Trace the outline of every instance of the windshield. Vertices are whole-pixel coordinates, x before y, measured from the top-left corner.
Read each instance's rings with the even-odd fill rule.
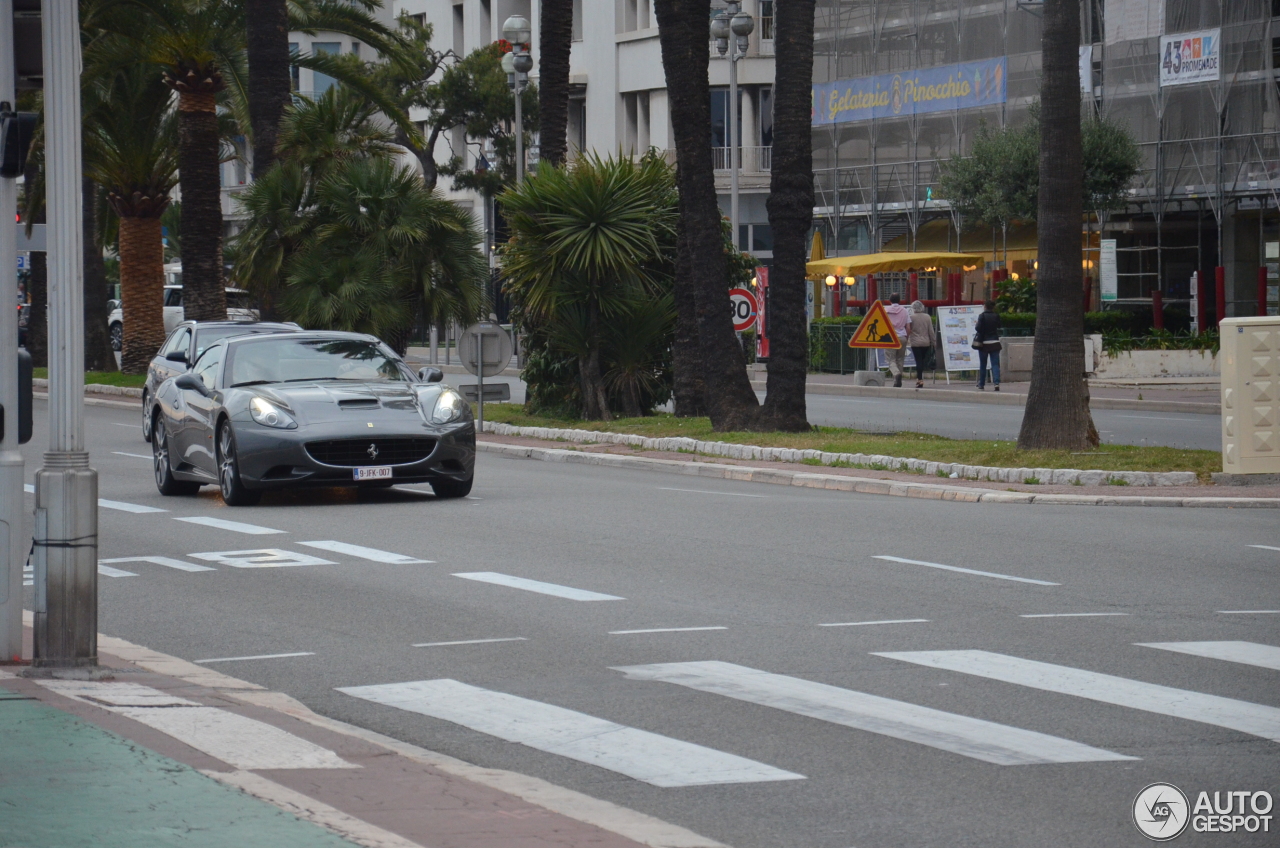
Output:
[[[273,338],[239,343],[233,347],[227,382],[231,386],[253,384],[318,380],[339,380],[369,382],[407,382],[407,377],[394,359],[386,355],[378,344],[356,339],[299,339]]]
[[[276,327],[256,329],[250,323],[242,327],[233,326],[198,329],[196,341],[196,358],[214,343],[224,338],[242,335],[266,333],[280,333],[282,328]]]

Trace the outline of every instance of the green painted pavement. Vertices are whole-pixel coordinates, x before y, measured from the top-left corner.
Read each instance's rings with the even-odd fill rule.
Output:
[[[193,848],[352,848],[352,844],[312,824],[205,776],[190,767],[163,756],[52,707],[0,688],[0,845],[4,848],[145,848],[175,846]]]

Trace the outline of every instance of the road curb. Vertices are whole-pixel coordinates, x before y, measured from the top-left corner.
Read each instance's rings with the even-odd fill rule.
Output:
[[[1039,494],[815,473],[711,463],[683,461],[505,444],[477,441],[477,450],[513,458],[673,473],[692,476],[889,496],[977,503],[1073,505],[1082,506],[1136,506],[1210,508],[1280,508],[1280,498],[1179,497]]]

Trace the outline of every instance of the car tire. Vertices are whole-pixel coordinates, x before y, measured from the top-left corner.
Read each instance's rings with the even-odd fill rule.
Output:
[[[122,350],[123,335],[122,324],[118,323],[112,323],[109,328],[109,333],[110,343],[113,350],[118,352]]]
[[[472,490],[474,475],[462,480],[441,479],[429,482],[437,498],[459,498],[466,497]]]
[[[154,417],[154,412],[150,407],[148,401],[148,396],[144,388],[142,399],[142,407],[143,411],[142,420],[142,435],[144,442],[150,443],[152,439],[152,429]]]
[[[167,433],[158,411],[153,418],[152,431],[153,468],[158,490],[162,495],[170,496],[193,495],[199,490],[200,484],[195,482],[179,480],[173,474]]]
[[[240,478],[233,427],[225,420],[218,428],[217,437],[217,457],[220,492],[225,503],[229,506],[255,506],[260,500],[263,493],[259,490],[253,490],[246,487]]]

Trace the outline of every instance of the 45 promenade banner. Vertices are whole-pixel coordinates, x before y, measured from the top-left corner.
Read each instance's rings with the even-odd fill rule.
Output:
[[[977,107],[1002,103],[1006,100],[1007,66],[1006,56],[993,59],[821,84],[813,85],[812,122],[814,126]]]

